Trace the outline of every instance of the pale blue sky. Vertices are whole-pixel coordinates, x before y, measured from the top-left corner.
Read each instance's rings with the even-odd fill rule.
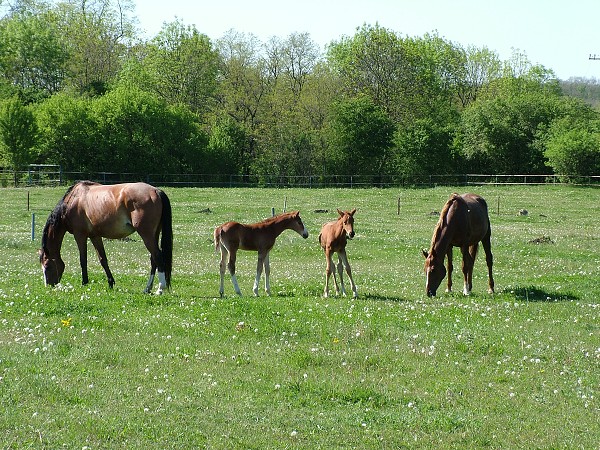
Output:
[[[577,76],[600,79],[600,61],[589,61],[589,54],[600,54],[600,0],[494,0],[300,0],[292,2],[285,0],[135,0],[137,6],[135,13],[147,37],[153,37],[161,28],[163,23],[179,18],[185,25],[195,25],[198,30],[215,40],[221,37],[230,29],[255,35],[265,43],[272,36],[283,38],[295,32],[307,32],[323,49],[326,44],[343,36],[352,36],[360,25],[375,23],[406,36],[422,36],[426,33],[435,31],[445,39],[469,46],[486,47],[498,53],[502,59],[509,59],[513,48],[524,51],[531,62],[552,69],[562,79]]]

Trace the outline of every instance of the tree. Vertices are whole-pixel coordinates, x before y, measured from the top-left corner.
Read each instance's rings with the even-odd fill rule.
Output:
[[[67,80],[78,92],[93,95],[104,94],[118,73],[131,41],[135,38],[133,21],[129,15],[133,10],[134,6],[132,0],[66,0],[57,4],[54,10],[56,14],[64,48],[68,51],[69,57],[67,61]]]
[[[571,99],[565,99],[562,106],[561,116],[554,120],[549,127],[544,139],[544,153],[548,161],[547,163],[556,174],[582,176],[597,175],[600,171],[600,114],[582,101]]]
[[[452,150],[453,128],[447,124],[440,123],[429,118],[417,120],[409,125],[398,130],[395,136],[395,145],[393,153],[393,160],[394,172],[409,180],[415,178],[420,179],[424,176],[428,175],[451,174],[455,173],[459,162],[456,156]]]
[[[331,125],[330,158],[328,162],[330,173],[350,175],[363,175],[367,179],[377,182],[388,168],[386,164],[389,152],[393,145],[393,135],[395,128],[392,121],[382,108],[375,104],[373,100],[366,96],[359,96],[340,103],[335,106]]]
[[[34,115],[29,108],[25,107],[17,97],[13,97],[0,103],[0,148],[4,154],[5,159],[13,169],[15,173],[15,184],[17,180],[17,171],[22,170],[35,159],[33,151],[37,135],[37,127]]]
[[[260,136],[261,123],[264,111],[267,106],[267,96],[272,88],[267,72],[267,64],[260,50],[260,43],[254,35],[246,35],[230,31],[216,43],[221,56],[222,62],[220,73],[222,78],[217,96],[218,106],[215,113],[218,116],[224,115],[228,116],[238,123],[246,139],[244,145],[239,148],[243,174],[246,178],[250,176],[252,162],[257,153]]]
[[[214,97],[217,86],[217,76],[220,62],[218,52],[213,47],[208,37],[200,33],[192,26],[184,26],[180,21],[164,24],[160,33],[149,43],[141,49],[143,53],[139,67],[146,75],[144,80],[147,84],[142,87],[158,95],[170,104],[186,104],[192,111],[203,114],[210,110],[214,104]]]
[[[25,7],[17,10],[12,14],[0,20],[0,76],[6,84],[13,86],[27,102],[34,101],[50,96],[62,89],[65,76],[68,54],[62,45],[60,31],[57,26],[56,15],[50,10],[44,10],[32,12]]]
[[[96,170],[103,170],[107,167],[116,172],[132,172],[140,174],[156,173],[160,174],[173,173],[186,173],[201,168],[207,139],[199,129],[193,113],[184,105],[168,105],[164,100],[153,94],[136,89],[118,88],[93,101],[93,113],[98,135],[96,150],[102,157]]]

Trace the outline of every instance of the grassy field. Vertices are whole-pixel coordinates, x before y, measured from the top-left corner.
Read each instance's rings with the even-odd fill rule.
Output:
[[[455,293],[425,297],[422,248],[427,248],[441,207],[455,188],[407,189],[165,189],[173,204],[175,249],[172,291],[164,296],[143,295],[149,268],[148,256],[139,237],[105,243],[116,286],[111,291],[90,246],[90,284],[82,287],[75,242],[68,234],[62,249],[67,268],[60,287],[45,289],[37,257],[43,224],[66,188],[0,189],[0,449],[224,448],[241,449],[324,448],[597,448],[600,441],[600,236],[598,232],[600,189],[560,186],[471,187],[490,203],[496,295],[488,295],[484,253],[476,261],[472,296],[463,297],[459,250],[456,254]],[[219,298],[218,259],[211,240],[214,227],[228,220],[254,222],[284,208],[298,209],[311,235],[306,241],[292,231],[283,232],[271,254],[271,296],[251,297],[257,254],[239,252],[237,272],[243,296],[237,298],[227,277],[224,298]],[[347,247],[360,298],[338,297],[322,298],[325,261],[316,239],[322,223],[336,217],[335,208],[355,208],[355,238]],[[31,240],[31,213],[36,216],[35,241]]]

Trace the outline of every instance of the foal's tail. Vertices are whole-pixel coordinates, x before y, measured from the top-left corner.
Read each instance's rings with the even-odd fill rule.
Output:
[[[217,252],[218,253],[220,249],[221,239],[221,226],[219,226],[215,228],[214,233],[214,238],[215,252]]]
[[[159,195],[161,199],[162,205],[161,226],[162,230],[161,235],[161,250],[164,264],[166,287],[170,287],[172,267],[173,251],[173,240],[172,217],[172,210],[170,201],[166,194],[162,191],[158,190]]]

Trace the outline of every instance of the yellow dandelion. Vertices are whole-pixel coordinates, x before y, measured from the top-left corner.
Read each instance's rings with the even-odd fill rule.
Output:
[[[69,318],[60,320],[63,327],[69,327],[71,325],[72,319],[70,316]]]

